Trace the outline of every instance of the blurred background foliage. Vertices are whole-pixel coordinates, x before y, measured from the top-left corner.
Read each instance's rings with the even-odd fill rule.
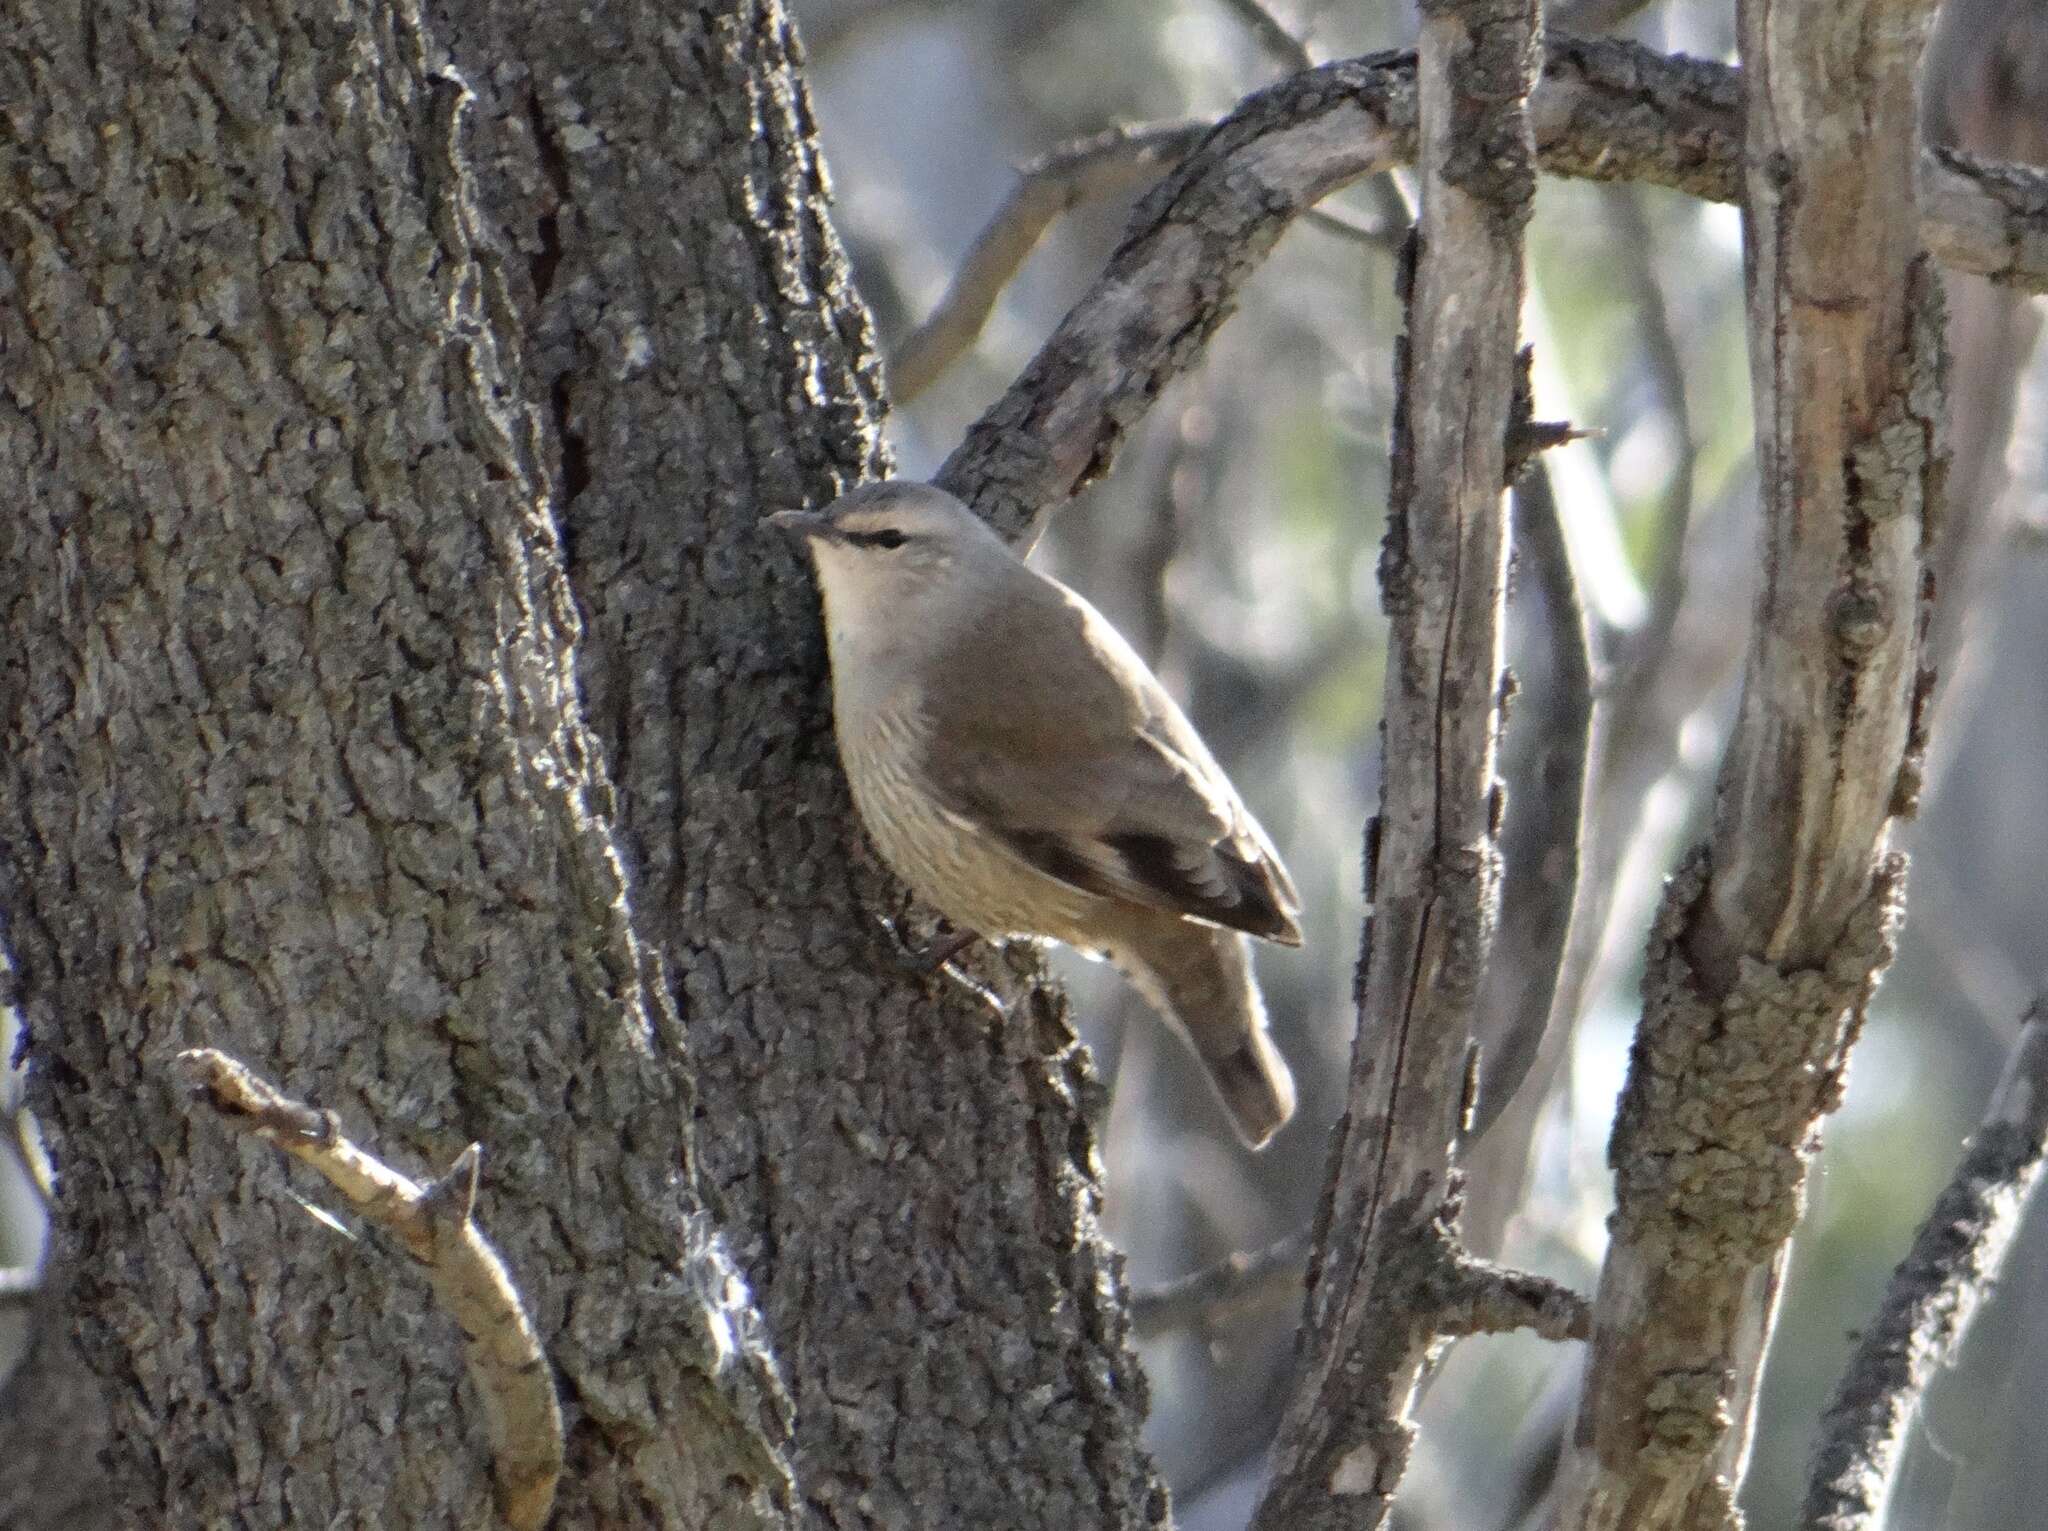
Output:
[[[1386,491],[1397,239],[1368,237],[1388,203],[1360,186],[1333,208],[1352,231],[1305,222],[1284,238],[1198,370],[1169,389],[1108,479],[1059,516],[1035,558],[1099,604],[1174,688],[1285,854],[1305,901],[1306,947],[1259,953],[1277,1034],[1303,1088],[1300,1118],[1261,1156],[1239,1149],[1182,1052],[1112,974],[1064,963],[1113,1102],[1100,1134],[1109,1182],[1107,1225],[1138,1290],[1295,1232],[1313,1216],[1348,1062],[1362,921],[1362,830],[1376,806],[1384,631],[1374,582]],[[1586,833],[1592,931],[1569,1032],[1554,1028],[1470,1167],[1474,1243],[1591,1288],[1610,1200],[1604,1143],[1634,1021],[1639,951],[1664,872],[1699,831],[1733,706],[1758,560],[1737,214],[1658,191],[1543,181],[1529,238],[1536,412],[1590,433],[1546,458],[1592,630],[1600,725]],[[2048,766],[2048,381],[2030,360],[2036,314],[2023,301],[1956,289],[1957,516],[1972,534],[1945,586],[1944,697],[1931,793],[1904,838],[1914,857],[1909,929],[1819,1162],[1771,1363],[1746,1504],[1757,1526],[1791,1524],[1814,1420],[1890,1270],[1953,1164],[2048,959],[2048,816],[2040,807]],[[887,354],[929,309],[1025,161],[1110,125],[1219,114],[1284,67],[1231,0],[797,0],[840,227]],[[2048,1235],[2035,1220],[1961,1365],[1936,1388],[1892,1523],[1970,1531],[2039,1526],[2048,1494]],[[1574,1402],[1579,1350],[1518,1338],[1465,1342],[1433,1378],[1399,1523],[1483,1531],[1529,1522]],[[1144,1339],[1154,1446],[1188,1531],[1242,1526],[1288,1378],[1297,1297],[1219,1323],[1183,1325]],[[1061,220],[1006,290],[978,344],[889,424],[903,472],[929,474],[1104,264],[1132,199],[1083,204]],[[1556,609],[1518,555],[1512,659],[1521,687],[1506,737],[1511,877],[1556,849],[1561,826],[1534,777],[1557,740]],[[1409,44],[1413,13],[1401,3],[1298,0],[1275,14],[1320,60]],[[1731,58],[1734,7],[1668,0],[1623,18],[1626,32],[1657,48]],[[2040,13],[2040,0],[1956,0],[1932,58],[1972,101],[1965,59],[1998,18]],[[0,1153],[0,1268],[33,1262],[41,1215],[19,1153]],[[2040,158],[2048,105],[2014,129],[2009,110],[1951,111],[1931,107],[1944,136],[2011,132],[1992,152]],[[1510,1027],[1553,975],[1520,971],[1504,934],[1498,1008]],[[1634,6],[1581,0],[1576,19],[1602,25]],[[2048,104],[2038,40],[2020,84]],[[0,1304],[0,1359],[19,1342]]]

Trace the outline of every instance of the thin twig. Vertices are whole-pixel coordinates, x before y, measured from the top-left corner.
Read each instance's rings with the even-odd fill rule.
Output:
[[[1587,1340],[1591,1332],[1591,1303],[1581,1294],[1550,1278],[1456,1253],[1452,1267],[1455,1280],[1448,1300],[1437,1317],[1437,1332],[1446,1335],[1500,1334],[1527,1331],[1550,1341]]]
[[[1584,1006],[1619,882],[1599,868],[1601,851],[1618,854],[1634,814],[1616,815],[1615,771],[1605,770],[1615,718],[1630,728],[1660,713],[1607,696],[1596,708],[1593,691],[1596,643],[1551,482],[1540,467],[1517,489],[1516,545],[1542,590],[1550,620],[1544,638],[1558,695],[1541,710],[1543,737],[1530,752],[1535,787],[1557,806],[1541,817],[1556,823],[1536,855],[1517,858],[1531,791],[1520,786],[1510,799],[1508,889],[1504,899],[1502,950],[1528,953],[1525,960],[1501,960],[1489,982],[1497,994],[1519,978],[1521,991],[1505,993],[1488,1011],[1506,1021],[1490,1039],[1474,1135],[1485,1137],[1525,1085],[1544,1095],[1568,1049],[1568,1033]],[[1653,269],[1654,245],[1634,187],[1616,187],[1606,200],[1618,227],[1613,261],[1632,308],[1642,319],[1645,358],[1679,444],[1652,588],[1650,633],[1668,635],[1682,598],[1695,452],[1676,341]],[[1527,1158],[1514,1162],[1515,1144],[1499,1139],[1486,1149],[1494,1173],[1474,1193],[1475,1211],[1482,1230],[1491,1216],[1494,1234],[1518,1201]],[[1519,927],[1543,912],[1543,898],[1530,900],[1517,881],[1537,882],[1558,918],[1559,948],[1511,945]],[[1533,1129],[1539,1109],[1534,1098],[1515,1117],[1522,1128]]]
[[[1203,1269],[1133,1294],[1129,1304],[1135,1330],[1140,1338],[1151,1338],[1182,1327],[1212,1332],[1251,1315],[1298,1299],[1311,1245],[1312,1230],[1306,1226],[1261,1249],[1236,1252]]]
[[[1590,1333],[1590,1305],[1584,1296],[1549,1278],[1471,1257],[1440,1240],[1433,1245],[1439,1256],[1435,1280],[1417,1285],[1428,1292],[1433,1312],[1432,1329],[1443,1335],[1496,1334],[1527,1330],[1549,1340],[1584,1340]],[[1259,1250],[1235,1252],[1210,1266],[1132,1295],[1130,1305],[1134,1328],[1142,1339],[1187,1327],[1208,1334],[1297,1297],[1312,1247],[1312,1229],[1306,1226]]]
[[[1325,208],[1312,208],[1303,217],[1304,224],[1334,237],[1384,253],[1395,253],[1406,233],[1406,223],[1396,226],[1380,221],[1364,222]]]
[[[1238,19],[1277,63],[1292,72],[1313,68],[1316,61],[1306,44],[1259,0],[1221,0],[1222,4]]]
[[[1812,1463],[1802,1525],[1809,1531],[1876,1531],[1882,1525],[1909,1433],[1932,1377],[1957,1354],[1980,1305],[1990,1295],[2048,1151],[2048,1003],[2038,999],[2029,1011],[1984,1118],[1949,1185],[1942,1192],[1893,1278],[1824,1416]]]
[[[178,1060],[220,1119],[312,1167],[328,1180],[360,1216],[394,1234],[423,1266],[437,1297],[463,1332],[469,1374],[485,1404],[501,1513],[515,1531],[535,1531],[549,1519],[564,1458],[563,1426],[549,1366],[512,1279],[472,1218],[481,1150],[472,1143],[440,1180],[421,1185],[398,1173],[343,1137],[336,1115],[290,1099],[227,1054],[209,1048],[180,1052]]]
[[[1078,205],[1147,183],[1194,147],[1209,130],[1207,122],[1174,122],[1116,129],[1056,149],[1020,169],[1016,186],[970,247],[945,294],[925,321],[899,346],[889,368],[890,388],[899,405],[919,395],[973,344],[987,322],[998,297],[1056,218]]]
[[[1677,611],[1683,600],[1687,536],[1693,513],[1693,484],[1698,448],[1685,387],[1686,369],[1666,299],[1655,268],[1656,239],[1638,187],[1614,187],[1602,198],[1613,228],[1615,278],[1630,312],[1639,317],[1643,361],[1671,427],[1676,450],[1668,481],[1661,536],[1650,583],[1651,610],[1669,615]],[[1669,638],[1669,622],[1657,630]]]

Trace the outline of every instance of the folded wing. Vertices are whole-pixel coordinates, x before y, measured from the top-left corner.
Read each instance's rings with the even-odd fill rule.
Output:
[[[1275,851],[1186,719],[1116,632],[1088,604],[1053,582],[1035,578],[1033,597],[1008,618],[959,637],[959,661],[968,673],[1004,677],[995,687],[941,687],[946,716],[934,718],[927,736],[948,741],[925,760],[926,777],[945,804],[1049,875],[1084,891],[1131,901],[1291,945],[1300,944],[1297,896]],[[1078,629],[1087,661],[1076,673],[1053,673],[1021,636],[1049,621]]]

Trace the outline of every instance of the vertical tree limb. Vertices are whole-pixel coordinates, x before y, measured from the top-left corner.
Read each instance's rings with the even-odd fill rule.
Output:
[[[1338,1131],[1306,1303],[1303,1368],[1277,1444],[1274,1477],[1253,1524],[1268,1531],[1380,1525],[1388,1514],[1412,1447],[1411,1399],[1428,1357],[1448,1327],[1448,1294],[1460,1285],[1458,1158],[1475,1088],[1471,1037],[1497,914],[1502,793],[1497,777],[1508,520],[1504,486],[1518,372],[1516,337],[1522,288],[1522,235],[1536,176],[1528,103],[1540,56],[1538,8],[1524,0],[1476,0],[1427,7],[1418,61],[1423,204],[1406,335],[1398,351],[1393,494],[1380,577],[1390,621],[1382,817],[1367,851],[1374,911],[1345,1118]]]
[[[1917,152],[1913,75],[1931,3],[1816,6],[1745,0],[1742,21],[1747,88],[1744,196],[1751,351],[1766,518],[1766,567],[1734,739],[1723,768],[1712,836],[1669,887],[1645,971],[1645,1011],[1611,1146],[1618,1202],[1598,1301],[1594,1349],[1555,1524],[1572,1528],[1730,1526],[1753,1425],[1756,1390],[1818,1121],[1839,1102],[1848,1050],[1891,949],[1902,896],[1903,861],[1884,852],[1888,822],[1915,802],[1926,682],[1918,667],[1929,598],[1921,570],[1940,491],[1940,309],[1934,276],[1911,217]]]

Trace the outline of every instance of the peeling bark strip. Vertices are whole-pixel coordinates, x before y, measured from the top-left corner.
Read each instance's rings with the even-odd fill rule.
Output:
[[[1976,1313],[1992,1291],[2048,1152],[2048,1011],[2038,999],[2026,1018],[1989,1107],[1951,1181],[1942,1192],[1896,1272],[1822,1420],[1801,1517],[1805,1531],[1880,1531],[1912,1424],[1936,1372],[1956,1357]]]
[[[1645,975],[1646,1011],[1611,1145],[1619,1204],[1597,1304],[1595,1343],[1555,1525],[1572,1528],[1732,1526],[1785,1259],[1820,1121],[1834,1105],[1868,997],[1888,961],[1903,888],[1903,861],[1884,852],[1890,819],[1914,807],[1927,683],[1919,668],[1931,597],[1922,571],[1941,495],[1943,386],[1936,281],[1910,217],[1918,159],[1914,74],[1932,3],[1888,1],[1818,7],[1781,0],[1743,0],[1742,33],[1748,91],[1744,189],[1750,342],[1766,518],[1765,567],[1736,731],[1722,770],[1711,840],[1671,888]]]
[[[1105,273],[1066,316],[1023,374],[981,418],[936,477],[1014,536],[1034,536],[1049,511],[1109,468],[1125,434],[1169,382],[1197,360],[1209,336],[1234,311],[1237,291],[1295,217],[1358,177],[1414,161],[1417,126],[1414,55],[1383,52],[1293,76],[1248,97],[1142,202]],[[1658,54],[1633,43],[1552,39],[1530,107],[1541,170],[1596,180],[1653,183],[1713,201],[1736,201],[1741,181],[1741,78],[1725,65]],[[2033,291],[2048,291],[2048,172],[1930,151],[1922,165],[1922,232],[1946,263]]]
[[[1501,788],[1497,778],[1508,523],[1504,476],[1519,379],[1516,338],[1523,282],[1521,236],[1536,175],[1527,96],[1536,79],[1540,15],[1531,0],[1448,0],[1425,9],[1420,54],[1422,208],[1406,335],[1397,349],[1392,495],[1380,576],[1389,622],[1383,803],[1369,874],[1374,906],[1345,1118],[1337,1133],[1306,1303],[1301,1372],[1279,1435],[1272,1482],[1253,1522],[1264,1531],[1380,1526],[1389,1514],[1413,1444],[1412,1397],[1427,1358],[1443,1337],[1483,1322],[1479,1315],[1532,1306],[1503,1300],[1504,1273],[1482,1271],[1458,1248],[1458,1156],[1471,1109],[1473,1028],[1498,909]],[[1552,1328],[1572,1325],[1570,1301],[1546,1306]],[[1483,1273],[1494,1295],[1473,1295]]]

